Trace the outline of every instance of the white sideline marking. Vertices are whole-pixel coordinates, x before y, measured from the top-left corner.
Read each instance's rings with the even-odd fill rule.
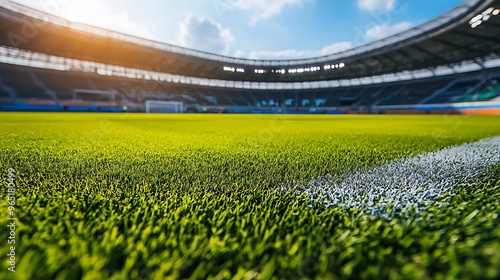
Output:
[[[433,199],[449,192],[460,183],[467,182],[483,174],[490,166],[500,163],[500,136],[486,139],[416,156],[411,158],[405,158],[385,163],[378,167],[372,168],[360,168],[335,177],[330,174],[311,181],[303,186],[294,186],[297,195],[304,193],[311,196],[311,203],[324,203],[326,207],[337,206],[348,208],[360,208],[370,214],[388,218],[412,210],[419,212],[434,202]],[[288,186],[282,189],[290,189]]]

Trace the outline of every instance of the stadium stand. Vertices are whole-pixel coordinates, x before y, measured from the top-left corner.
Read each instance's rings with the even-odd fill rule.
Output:
[[[453,99],[453,102],[479,102],[488,101],[500,96],[500,82],[499,84],[500,79],[499,77],[495,77],[490,80],[484,83],[479,90],[471,92],[467,94]]]
[[[144,111],[145,100],[181,101],[187,112],[274,113],[440,113],[454,110],[458,113],[475,113],[483,107],[490,113],[500,113],[498,77],[500,77],[500,16],[493,16],[479,25],[471,20],[479,14],[489,13],[493,15],[500,8],[500,0],[467,0],[442,16],[402,33],[339,53],[315,58],[291,60],[250,60],[229,57],[197,51],[72,22],[8,1],[0,2],[0,29],[3,34],[19,34],[27,20],[32,23],[43,22],[36,36],[22,44],[14,44],[4,36],[0,40],[0,110],[121,111]],[[113,98],[108,95],[74,95],[74,90],[113,92]],[[72,46],[86,45],[75,50]]]
[[[455,81],[451,84],[447,86],[444,90],[440,91],[421,102],[421,103],[426,104],[436,104],[447,103],[451,100],[458,97],[469,93],[473,91],[477,87],[480,82],[478,79],[470,79],[462,81]]]
[[[309,112],[325,112],[320,110],[311,110],[311,108],[344,108],[344,111],[356,111],[360,108],[387,105],[418,104],[427,99],[442,95],[442,92],[452,92],[457,95],[455,89],[465,84],[478,84],[485,72],[466,74],[398,82],[376,85],[329,89],[318,89],[294,91],[285,90],[279,91],[259,91],[193,86],[173,85],[169,83],[154,83],[154,89],[146,90],[142,87],[146,80],[131,79],[70,71],[62,71],[1,64],[0,74],[8,79],[9,83],[4,83],[2,88],[9,87],[9,92],[2,90],[1,105],[12,104],[14,100],[20,99],[29,101],[22,106],[38,104],[62,105],[61,109],[72,111],[112,111],[126,106],[140,111],[145,100],[160,100],[181,101],[193,111],[202,111],[199,106],[225,107],[228,112],[276,112],[272,108],[292,111]],[[485,82],[482,89],[464,96],[455,102],[482,101],[491,99],[499,95],[500,86],[490,86],[497,83],[497,79],[493,78]],[[101,98],[93,97],[89,100],[83,97],[73,99],[74,88],[93,90],[116,90],[116,101],[112,103],[107,95]],[[38,94],[25,96],[27,87]],[[57,98],[53,98],[47,92],[54,92]],[[42,82],[37,84],[32,81],[36,79]],[[464,81],[464,76],[470,80]]]

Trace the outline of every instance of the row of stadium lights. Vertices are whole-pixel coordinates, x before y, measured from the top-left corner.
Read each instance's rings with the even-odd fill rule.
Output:
[[[311,67],[303,68],[288,69],[288,72],[288,73],[293,74],[297,73],[314,72],[321,70],[321,66],[315,66]],[[323,68],[325,70],[340,69],[345,67],[345,63],[338,63],[340,64],[324,65]],[[246,71],[242,68],[237,68],[226,66],[222,68],[225,70],[223,71],[244,73]],[[282,74],[286,74],[287,70],[283,69],[274,69],[270,71],[273,73]],[[259,74],[263,74],[267,72],[267,70],[263,69],[256,69],[255,68],[254,73]]]
[[[475,28],[480,25],[484,22],[488,20],[493,16],[500,14],[500,9],[496,9],[492,7],[488,8],[488,9],[472,18],[469,22],[471,28]]]
[[[235,72],[243,73],[246,71],[242,68],[240,68],[228,67],[227,66],[223,68],[224,71]]]

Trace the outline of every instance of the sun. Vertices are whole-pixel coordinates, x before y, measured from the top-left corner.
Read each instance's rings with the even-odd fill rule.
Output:
[[[115,1],[110,1],[91,0],[87,1],[69,1],[65,4],[61,4],[60,11],[60,16],[70,21],[94,26],[110,30],[137,36],[148,39],[158,39],[153,33],[154,26],[149,25],[145,23],[138,22],[132,19],[128,11],[133,8]]]

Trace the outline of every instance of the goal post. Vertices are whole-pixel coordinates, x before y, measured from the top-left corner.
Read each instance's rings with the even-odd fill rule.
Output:
[[[183,102],[177,101],[165,101],[151,100],[147,100],[145,104],[146,106],[146,113],[183,113],[184,111],[184,107]]]

